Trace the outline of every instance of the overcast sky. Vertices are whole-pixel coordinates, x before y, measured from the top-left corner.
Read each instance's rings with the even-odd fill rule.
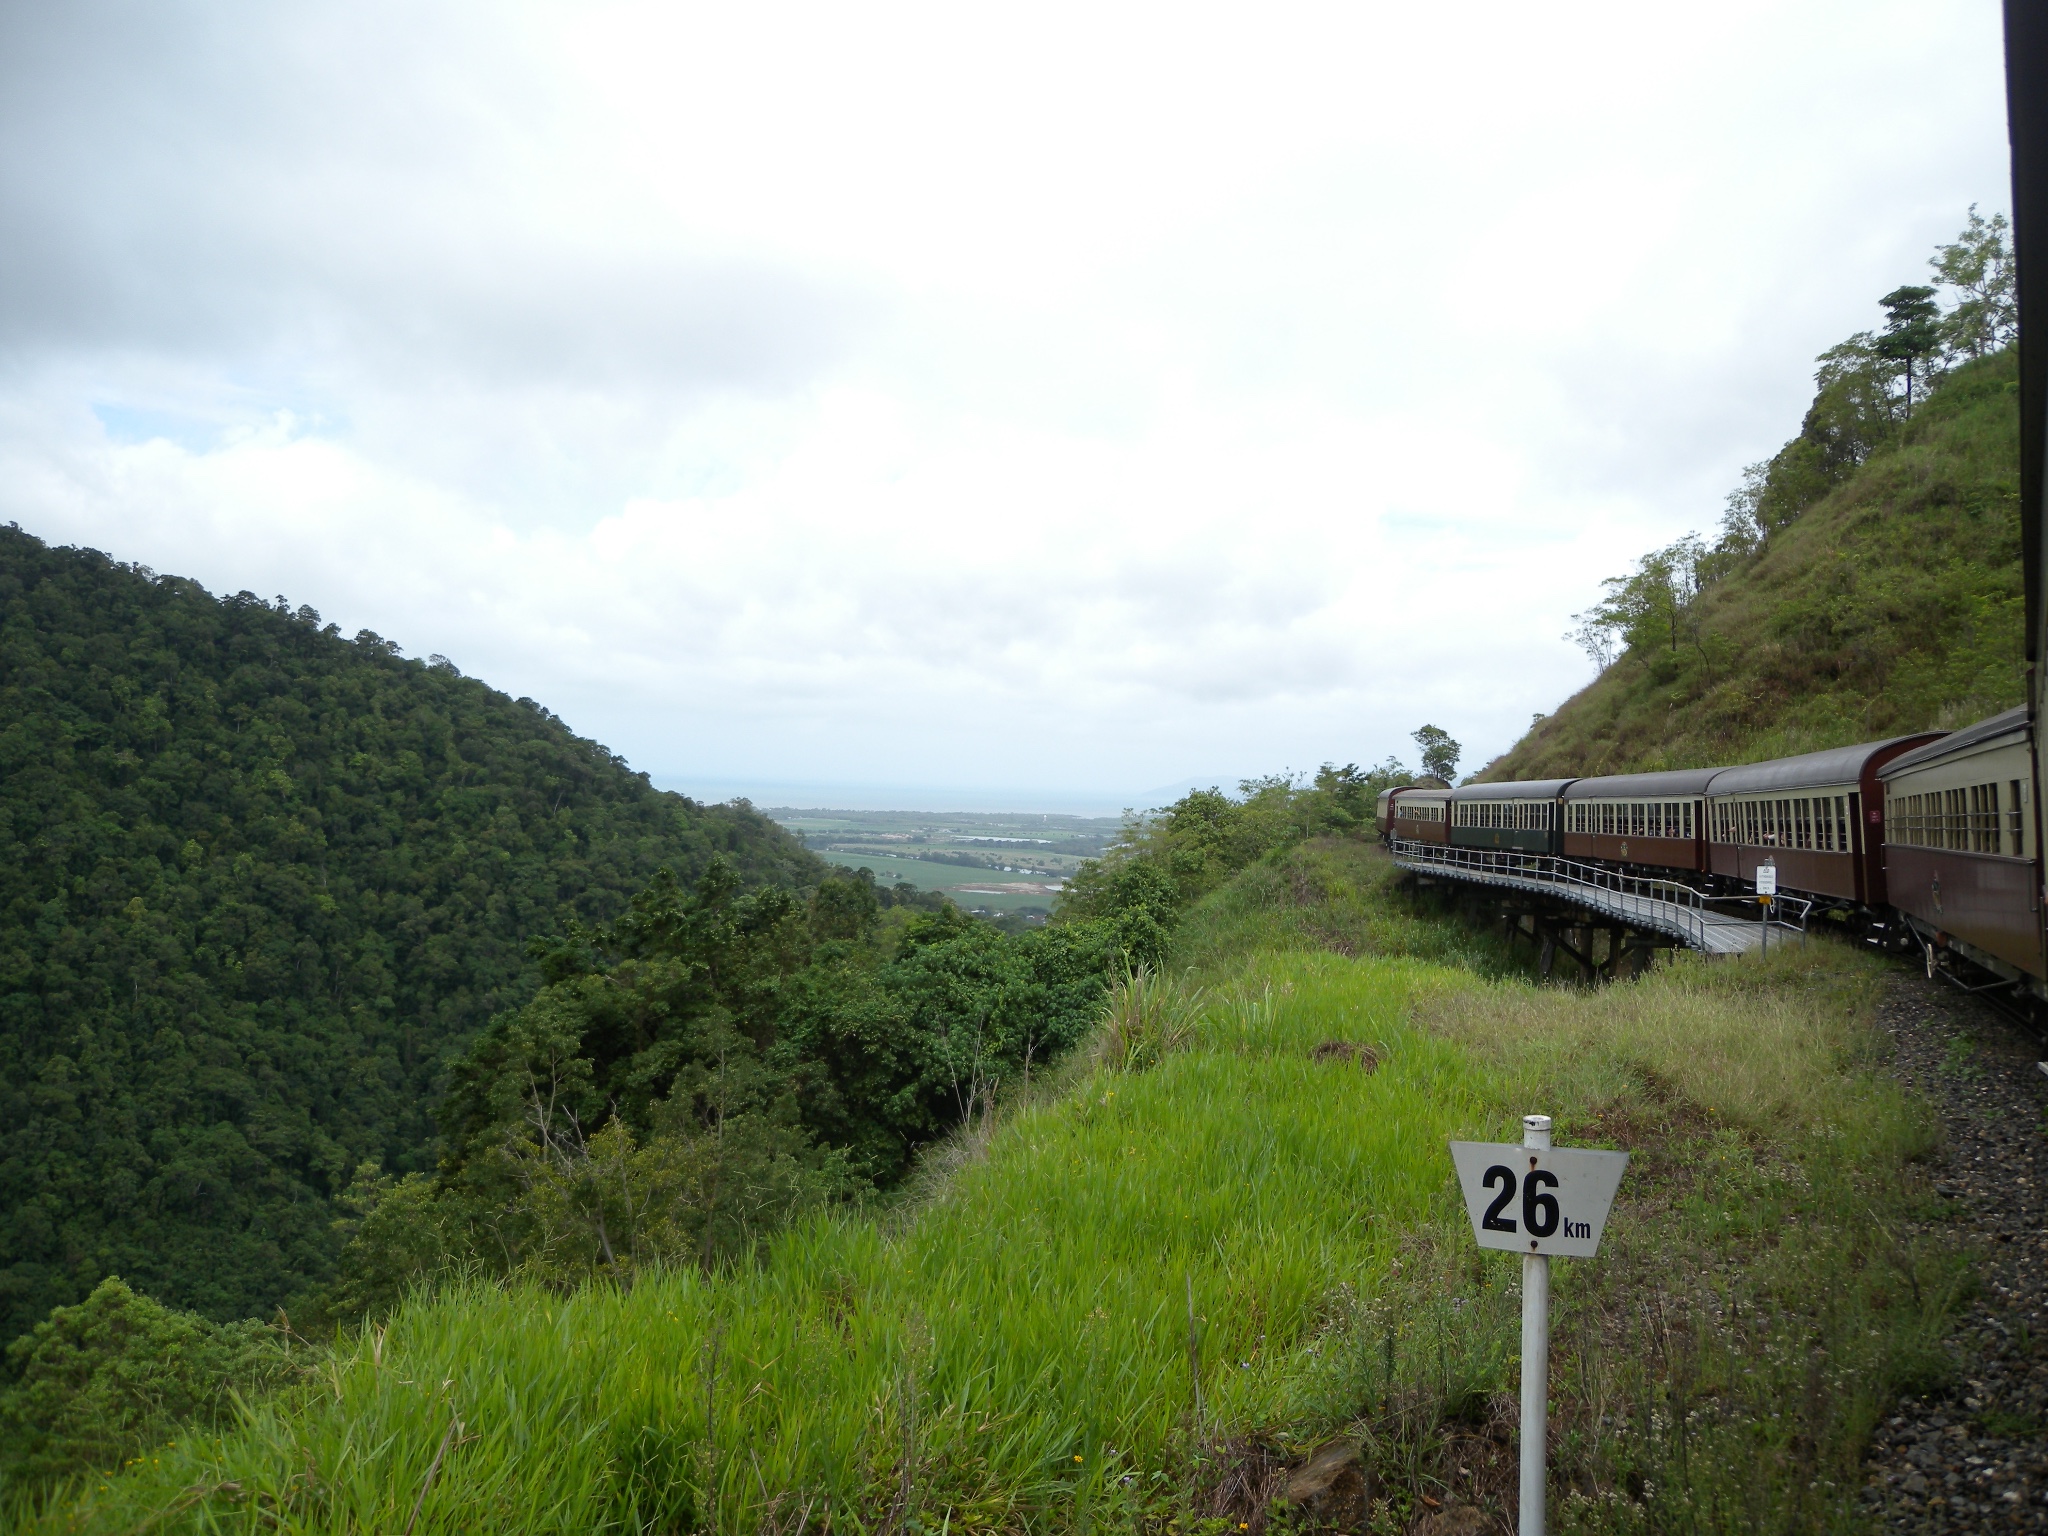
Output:
[[[1115,808],[1171,784],[1401,754],[1424,720],[1449,729],[1475,767],[1590,677],[1563,634],[1606,576],[1688,529],[1711,531],[1739,471],[1797,430],[1816,352],[1879,319],[1875,296],[1915,279],[1970,206],[2009,206],[1997,3],[1964,3],[1059,6],[135,3],[0,7],[0,520],[231,591],[280,594],[551,707],[664,782],[710,794]]]

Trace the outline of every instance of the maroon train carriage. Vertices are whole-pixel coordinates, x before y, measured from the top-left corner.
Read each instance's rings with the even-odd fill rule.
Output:
[[[1881,741],[1726,769],[1712,778],[1707,797],[1708,866],[1715,875],[1751,883],[1761,862],[1774,860],[1781,889],[1874,908],[1886,902],[1882,829],[1883,807],[1879,770],[1910,750],[1940,738],[1940,733],[1918,733]]]
[[[1451,790],[1411,786],[1394,792],[1391,797],[1391,838],[1398,840],[1449,843],[1449,816]]]
[[[1403,786],[1380,791],[1377,797],[1375,816],[1375,827],[1383,840],[1391,835],[1391,803],[1395,797],[1403,792]]]
[[[1708,768],[1579,779],[1563,791],[1563,853],[1568,857],[1697,872],[1707,871],[1706,794],[1709,783],[1724,769]]]
[[[2011,980],[2048,977],[2038,910],[2033,895],[2031,763],[2027,708],[2010,710],[1892,759],[1879,774],[1885,794],[1884,860],[1887,900],[1910,919],[1924,941],[1953,947],[1969,959]]]

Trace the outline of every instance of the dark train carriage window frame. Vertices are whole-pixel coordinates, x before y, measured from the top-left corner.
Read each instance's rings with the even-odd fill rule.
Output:
[[[1567,832],[1576,835],[1672,840],[1692,840],[1696,834],[1696,802],[1688,800],[1620,801],[1588,800],[1569,802],[1565,822]]]
[[[2017,857],[2024,857],[2024,821],[2019,781],[1991,781],[1887,797],[1886,841],[1899,845]]]
[[[1840,854],[1850,853],[1848,797],[1844,794],[1740,797],[1713,802],[1710,817],[1711,840],[1721,845],[1772,848]]]

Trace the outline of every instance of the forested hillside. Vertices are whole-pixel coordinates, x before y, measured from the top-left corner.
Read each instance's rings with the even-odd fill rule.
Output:
[[[662,866],[695,880],[723,853],[744,887],[815,885],[824,868],[787,834],[745,806],[704,806],[662,791],[530,700],[513,701],[440,660],[412,661],[368,631],[348,640],[310,609],[228,597],[87,551],[51,548],[12,526],[0,530],[0,1341],[116,1272],[146,1294],[220,1320],[263,1313],[328,1276],[338,1243],[334,1198],[368,1159],[395,1173],[434,1165],[432,1109],[449,1061],[495,1014],[530,997],[540,976],[528,940],[618,918]]]
[[[1944,315],[1930,287],[1903,287],[1885,298],[1886,330],[1853,337],[1820,358],[1816,396],[1799,433],[1734,493],[1717,543],[1691,537],[1642,558],[1635,572],[1608,581],[1605,601],[1579,618],[1578,635],[1603,672],[1478,776],[1492,781],[1737,763],[1972,721],[2024,698],[2018,475],[2017,357],[2011,347],[2011,281],[2002,220],[1975,220],[1933,263],[1958,298]]]

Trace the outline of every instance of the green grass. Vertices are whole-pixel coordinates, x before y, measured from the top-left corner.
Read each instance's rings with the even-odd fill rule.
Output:
[[[1266,1523],[1254,1473],[1337,1433],[1365,1444],[1380,1497],[1360,1523],[1400,1531],[1426,1496],[1498,1505],[1513,1452],[1492,1434],[1515,1383],[1516,1261],[1472,1248],[1443,1145],[1452,1135],[1507,1140],[1525,1110],[1556,1113],[1562,1142],[1629,1145],[1637,1155],[1600,1260],[1560,1265],[1555,1399],[1559,1530],[1851,1529],[1854,1459],[1874,1414],[1901,1385],[1933,1381],[1957,1266],[1883,1234],[1928,1202],[1912,1166],[1929,1138],[1925,1116],[1871,1074],[1873,963],[1820,942],[1765,964],[1684,963],[1597,993],[1533,987],[1486,941],[1407,910],[1370,854],[1338,844],[1252,870],[1191,914],[1180,957],[1195,973],[1160,994],[1183,1013],[1121,1072],[1084,1057],[936,1157],[908,1204],[814,1221],[775,1240],[760,1267],[711,1276],[685,1271],[569,1295],[480,1284],[411,1303],[214,1444],[177,1443],[129,1472],[74,1489],[22,1524],[43,1530],[392,1530],[498,1530],[837,1530],[1195,1529],[1196,1514]],[[1495,974],[1385,953],[1464,945]],[[1378,1070],[1311,1054],[1330,1039],[1370,1045]]]
[[[1698,640],[1623,657],[1482,771],[1487,780],[1602,774],[1747,762],[1926,729],[1950,729],[2019,703],[2024,697],[2024,630],[2019,531],[2016,354],[2008,351],[1956,371],[1917,413],[1900,443],[1875,453],[1847,482],[1774,537],[1766,552],[1701,596]]]
[[[1259,955],[1275,952],[1319,952],[1428,961],[1486,977],[1533,974],[1528,949],[1513,950],[1498,933],[1448,919],[1399,893],[1401,873],[1378,845],[1355,839],[1324,838],[1252,865],[1195,907],[1184,920],[1176,946],[1182,964],[1194,967],[1203,980],[1227,979]]]

